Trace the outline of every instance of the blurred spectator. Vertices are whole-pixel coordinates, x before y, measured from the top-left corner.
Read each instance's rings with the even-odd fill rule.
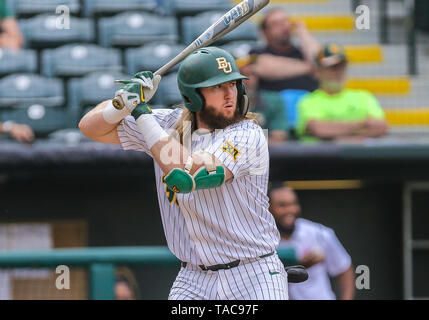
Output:
[[[317,80],[313,77],[314,63],[314,58],[320,49],[320,44],[309,32],[304,23],[300,21],[291,21],[286,12],[280,8],[276,8],[268,11],[261,24],[261,29],[266,42],[266,47],[255,49],[250,53],[255,53],[259,54],[255,70],[260,78],[260,89],[278,91],[289,89],[298,89],[302,90],[313,91],[318,88]],[[300,43],[300,49],[292,44],[292,36],[296,36]]]
[[[258,90],[258,84],[259,80],[257,75],[254,70],[255,67],[256,55],[249,55],[245,56],[237,57],[237,64],[239,67],[240,73],[248,77],[250,80],[243,80],[246,87],[246,91],[250,101],[250,111],[254,112],[258,114],[257,119],[263,129],[268,129],[268,138],[270,144],[282,142],[286,141],[288,126],[287,128],[286,114],[284,104],[278,92],[263,90]]]
[[[0,128],[1,126],[0,133],[2,133],[9,134],[11,138],[12,138],[20,142],[28,143],[32,143],[34,140],[34,133],[32,129],[27,125],[23,124],[18,124],[11,121],[5,121],[7,122],[0,123]]]
[[[297,132],[301,137],[310,136],[322,139],[330,139],[350,141],[360,141],[366,138],[374,138],[386,135],[388,127],[383,110],[374,96],[368,91],[345,88],[347,61],[346,53],[342,46],[335,44],[327,44],[319,53],[316,58],[317,68],[316,75],[320,81],[320,89],[305,96],[300,102],[298,108],[298,117]]]
[[[18,23],[14,17],[12,11],[8,8],[6,0],[0,0],[0,48],[12,49],[16,50],[20,49],[23,45],[24,39],[19,27]]]
[[[307,281],[297,284],[289,284],[289,298],[293,300],[332,300],[337,298],[332,290],[329,277],[334,277],[336,285],[339,291],[338,298],[344,300],[353,299],[355,290],[354,273],[349,255],[343,247],[332,229],[322,225],[299,217],[301,212],[301,209],[295,192],[291,189],[282,185],[271,187],[269,194],[270,200],[270,211],[274,216],[281,235],[280,248],[293,246],[297,252],[299,263],[307,267],[309,277]]]
[[[116,272],[115,289],[114,287],[115,293],[115,300],[138,300],[139,298],[138,287],[137,282],[132,272],[128,268],[124,267],[119,267],[121,268],[117,268]]]

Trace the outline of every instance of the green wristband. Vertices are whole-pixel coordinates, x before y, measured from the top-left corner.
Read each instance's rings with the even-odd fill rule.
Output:
[[[152,112],[149,106],[145,103],[141,103],[133,110],[131,114],[135,119],[136,121],[141,115],[146,114],[151,114]]]

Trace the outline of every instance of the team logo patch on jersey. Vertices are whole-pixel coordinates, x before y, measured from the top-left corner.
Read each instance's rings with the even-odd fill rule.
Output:
[[[222,147],[222,150],[226,152],[230,155],[231,155],[235,163],[236,160],[237,162],[237,157],[242,153],[236,148],[228,141],[226,141],[226,146]]]
[[[232,72],[231,62],[227,62],[226,58],[222,57],[220,58],[216,58],[216,60],[218,64],[218,69],[224,70],[222,71],[227,74]]]
[[[179,206],[178,199],[177,201],[176,193],[178,193],[178,189],[175,187],[174,186],[172,191],[167,185],[165,181],[165,177],[166,175],[164,174],[161,179],[161,182],[166,185],[166,189],[165,190],[169,203],[172,204],[173,202],[178,206]]]

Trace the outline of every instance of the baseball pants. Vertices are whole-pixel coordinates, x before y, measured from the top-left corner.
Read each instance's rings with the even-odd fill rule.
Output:
[[[288,300],[288,293],[287,274],[283,264],[278,257],[276,253],[268,257],[255,259],[247,261],[241,261],[238,266],[230,269],[223,269],[216,271],[203,271],[199,266],[188,264],[180,269],[179,273],[174,282],[168,298],[170,300]]]

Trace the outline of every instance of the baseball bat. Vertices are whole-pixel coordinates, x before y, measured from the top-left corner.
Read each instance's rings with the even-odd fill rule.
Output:
[[[255,14],[268,4],[270,0],[244,0],[235,6],[221,17],[213,24],[208,28],[195,40],[175,57],[155,72],[154,75],[163,75],[170,69],[185,59],[189,54],[198,49],[208,46],[223,36],[236,28]],[[116,109],[122,109],[124,106],[122,99],[115,97],[112,102]]]

